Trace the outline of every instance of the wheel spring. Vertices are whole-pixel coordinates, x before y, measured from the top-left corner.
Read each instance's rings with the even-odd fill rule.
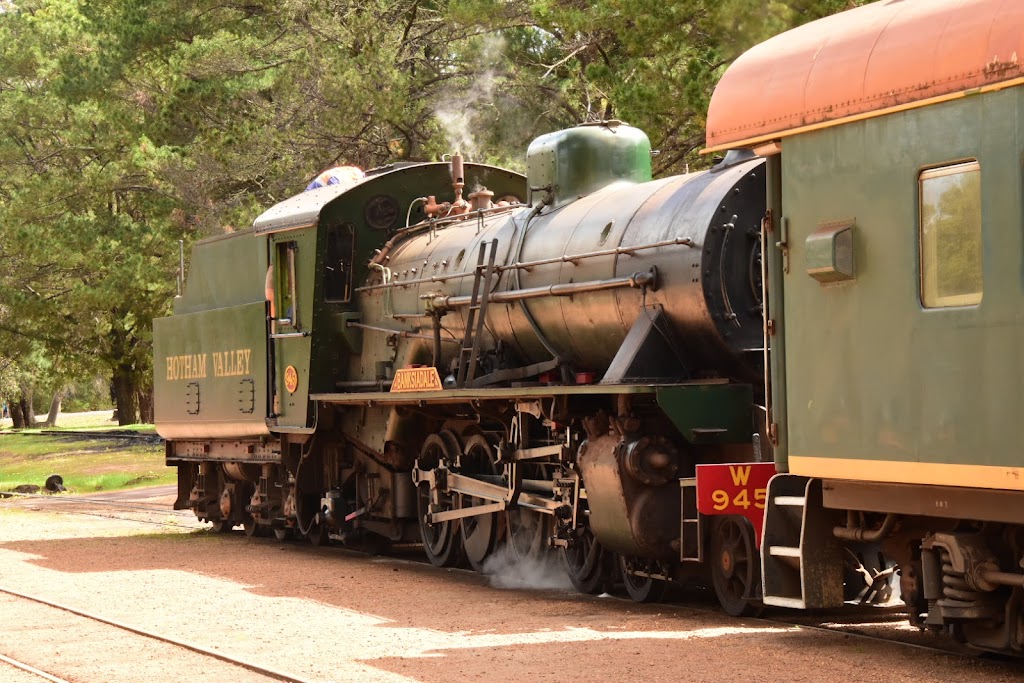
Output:
[[[942,566],[943,594],[945,599],[965,603],[972,603],[981,599],[981,594],[971,588],[964,576],[954,571],[949,552],[944,549],[939,552]]]

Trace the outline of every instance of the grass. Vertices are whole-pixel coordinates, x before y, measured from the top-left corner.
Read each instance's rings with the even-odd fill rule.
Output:
[[[164,465],[164,448],[160,445],[104,439],[75,435],[39,435],[29,432],[0,432],[0,491],[9,491],[22,484],[43,485],[47,477],[56,473],[63,477],[65,487],[74,492],[96,492],[172,483],[176,482],[176,471]],[[59,425],[67,429],[110,429],[109,424],[96,424],[95,416],[91,419],[73,419]],[[152,425],[138,425],[131,431],[147,431],[152,429]]]

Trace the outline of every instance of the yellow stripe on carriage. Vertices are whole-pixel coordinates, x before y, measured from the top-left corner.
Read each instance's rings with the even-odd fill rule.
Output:
[[[816,457],[791,455],[789,459],[789,471],[793,474],[824,479],[838,479],[877,482],[921,484],[960,487],[1024,491],[1024,468],[1016,467],[857,459]]]

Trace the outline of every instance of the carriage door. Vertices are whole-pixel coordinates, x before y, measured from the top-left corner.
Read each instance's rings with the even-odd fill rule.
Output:
[[[279,233],[272,235],[270,277],[272,294],[270,335],[274,354],[274,395],[273,410],[279,430],[295,429],[303,431],[308,427],[308,405],[312,317],[312,268],[314,259],[315,234],[312,228]]]

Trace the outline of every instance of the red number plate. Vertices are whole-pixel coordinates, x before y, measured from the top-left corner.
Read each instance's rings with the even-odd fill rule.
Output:
[[[760,546],[762,525],[767,495],[767,483],[776,472],[774,463],[763,463],[717,464],[704,464],[696,466],[697,490],[697,506],[700,513],[706,515],[740,515],[750,520],[756,533],[758,546]]]

